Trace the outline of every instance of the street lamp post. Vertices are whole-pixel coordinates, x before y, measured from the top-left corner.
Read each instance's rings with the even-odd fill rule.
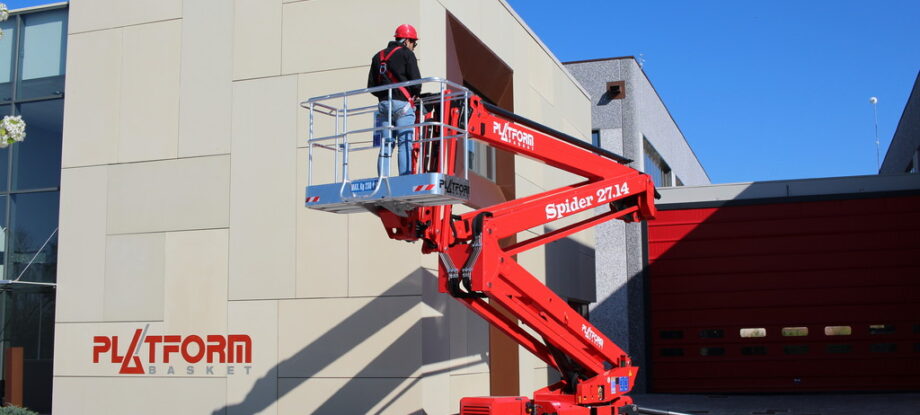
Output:
[[[878,98],[873,96],[869,100],[873,107],[875,123],[875,138],[876,150],[877,166],[877,170],[880,171],[880,144],[878,136],[878,127],[877,110],[877,106]]]

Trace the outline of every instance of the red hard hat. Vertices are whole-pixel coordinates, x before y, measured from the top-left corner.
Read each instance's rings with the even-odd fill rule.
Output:
[[[396,38],[404,38],[414,40],[418,40],[417,32],[415,28],[411,25],[407,24],[403,24],[396,28],[394,36]]]

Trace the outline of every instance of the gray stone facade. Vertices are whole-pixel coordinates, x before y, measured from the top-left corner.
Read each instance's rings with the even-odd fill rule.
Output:
[[[592,96],[592,128],[598,132],[601,147],[634,160],[629,166],[644,171],[643,140],[647,140],[661,156],[671,169],[673,175],[685,185],[709,185],[710,180],[696,156],[645,74],[633,57],[565,63],[566,67]],[[590,308],[590,320],[629,354],[640,368],[646,364],[645,280],[643,274],[646,258],[644,224],[627,224],[620,221],[600,225],[596,230],[596,301]],[[611,98],[606,84],[623,80],[622,98]],[[644,391],[646,386],[644,371],[640,370],[636,391]]]
[[[918,75],[890,145],[880,169],[879,174],[895,174],[915,172],[920,171],[920,72]]]

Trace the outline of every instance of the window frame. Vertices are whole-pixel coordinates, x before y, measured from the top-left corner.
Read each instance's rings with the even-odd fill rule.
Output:
[[[21,105],[24,104],[65,99],[66,70],[62,77],[63,83],[60,89],[60,93],[26,98],[19,98],[20,93],[24,47],[25,26],[28,16],[43,13],[49,13],[64,9],[63,20],[62,48],[64,52],[64,67],[66,68],[66,55],[67,41],[66,37],[69,11],[68,4],[64,3],[56,6],[44,7],[40,10],[25,10],[15,13],[11,13],[7,21],[15,21],[15,32],[12,37],[11,64],[11,90],[9,101],[0,102],[0,105],[9,105],[7,113],[0,113],[0,117],[7,115],[21,115]],[[16,195],[58,192],[57,197],[60,201],[60,180],[56,186],[35,188],[14,189],[14,170],[19,164],[14,165],[14,158],[15,146],[20,144],[15,144],[7,147],[6,188],[0,188],[0,196],[4,196],[3,201],[5,210],[4,215],[5,227],[2,234],[4,249],[2,254],[3,268],[0,278],[7,279],[16,278],[11,273],[14,269],[11,263],[13,254],[12,233],[14,206]]]
[[[662,183],[655,183],[656,187],[674,187],[674,179],[676,176],[668,164],[647,138],[647,137],[643,135],[643,145],[642,149],[643,161],[643,171],[653,177],[653,180],[657,175],[654,173],[660,172],[660,175]],[[650,172],[650,166],[646,166],[646,161],[651,161],[658,172]]]

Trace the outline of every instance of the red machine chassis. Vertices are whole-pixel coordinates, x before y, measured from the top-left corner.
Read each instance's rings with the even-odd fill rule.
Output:
[[[638,369],[626,353],[517,262],[516,255],[613,219],[620,219],[628,222],[653,218],[655,188],[649,176],[620,163],[615,156],[491,106],[475,96],[469,100],[469,114],[461,114],[461,106],[448,100],[440,110],[448,115],[449,125],[467,130],[471,137],[497,148],[521,155],[586,178],[581,182],[455,216],[450,206],[418,207],[401,216],[382,208],[377,211],[390,237],[399,240],[422,240],[424,253],[440,253],[439,290],[452,295],[473,311],[562,374],[564,380],[535,392],[533,400],[524,397],[502,398],[465,398],[461,403],[461,414],[614,414],[630,412],[631,400],[626,394],[632,389]],[[581,220],[505,247],[499,241],[529,229],[577,214]],[[455,139],[444,144],[448,148],[425,152],[443,157],[452,173],[460,141]],[[538,334],[538,339],[496,308],[497,304]],[[441,160],[422,160],[415,165],[430,166]]]

